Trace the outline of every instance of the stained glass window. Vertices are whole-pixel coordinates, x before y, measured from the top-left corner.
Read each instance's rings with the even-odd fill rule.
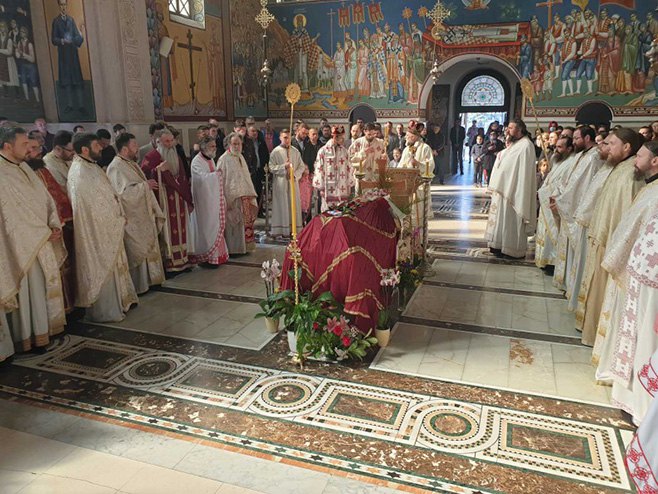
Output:
[[[465,107],[492,106],[503,106],[505,103],[505,96],[502,84],[494,77],[486,75],[477,76],[470,80],[465,86],[462,92],[461,101],[461,105]]]
[[[204,0],[168,0],[168,4],[171,20],[188,25],[201,28],[205,28]]]

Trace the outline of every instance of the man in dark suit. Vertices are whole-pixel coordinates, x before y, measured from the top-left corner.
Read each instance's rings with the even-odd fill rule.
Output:
[[[461,124],[461,119],[457,118],[452,129],[450,131],[449,139],[450,137],[452,159],[451,160],[451,170],[453,175],[457,174],[458,170],[461,175],[464,175],[463,168],[463,148],[466,135],[465,129]]]

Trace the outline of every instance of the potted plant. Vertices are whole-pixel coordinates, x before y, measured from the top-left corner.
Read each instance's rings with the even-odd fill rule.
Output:
[[[288,332],[288,339],[291,352],[297,353],[298,357],[302,359],[308,340],[307,335],[324,320],[334,317],[338,314],[342,313],[342,306],[336,302],[331,292],[326,292],[314,299],[311,291],[307,291],[299,295],[298,301],[295,305],[294,294],[291,301],[291,305],[286,316],[286,325]]]
[[[391,328],[393,324],[393,295],[396,288],[400,282],[400,272],[395,269],[383,269],[381,275],[381,279],[380,283],[384,308],[379,311],[377,326],[375,332],[377,341],[380,347],[386,347],[389,341]]]
[[[257,317],[264,317],[266,322],[266,328],[272,333],[278,332],[281,313],[284,308],[283,301],[286,297],[279,297],[275,288],[275,283],[281,274],[280,264],[275,258],[271,261],[266,261],[262,263],[261,277],[264,281],[266,288],[266,299],[259,303],[263,312],[257,315]]]
[[[412,259],[408,259],[398,262],[399,278],[399,287],[398,291],[399,295],[399,309],[404,310],[413,293],[420,283],[422,279],[421,272],[419,268],[420,264],[420,260],[415,257]]]

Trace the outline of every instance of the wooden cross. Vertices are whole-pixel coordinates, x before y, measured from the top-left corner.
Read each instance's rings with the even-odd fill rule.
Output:
[[[563,3],[563,1],[561,0],[546,0],[546,1],[538,3],[536,3],[536,7],[547,7],[548,9],[548,29],[550,30],[552,23],[553,18],[552,13],[552,8],[554,5],[558,5]]]
[[[202,47],[193,46],[192,43],[193,34],[189,28],[187,34],[188,43],[178,43],[177,46],[188,50],[189,57],[190,71],[190,82],[189,86],[191,91],[191,96],[193,101],[196,101],[195,94],[195,89],[196,83],[194,79],[193,60],[193,51],[203,52]]]

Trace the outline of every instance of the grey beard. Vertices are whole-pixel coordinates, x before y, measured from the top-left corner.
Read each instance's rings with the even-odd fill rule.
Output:
[[[163,160],[169,164],[172,173],[176,177],[179,173],[179,159],[175,147],[170,148],[168,149],[161,145],[158,145],[157,149],[161,156]]]

